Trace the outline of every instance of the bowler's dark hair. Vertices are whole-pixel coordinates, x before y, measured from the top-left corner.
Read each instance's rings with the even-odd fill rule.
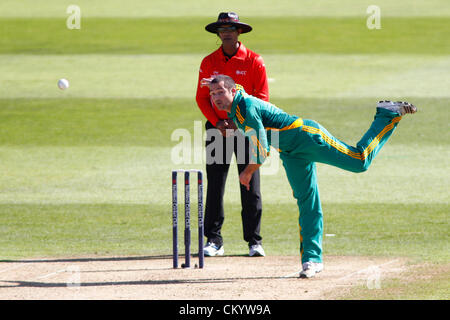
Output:
[[[235,81],[230,77],[226,75],[217,75],[211,82],[211,84],[215,83],[216,84],[220,83],[222,80],[224,83],[224,87],[228,89],[236,88],[235,87]]]

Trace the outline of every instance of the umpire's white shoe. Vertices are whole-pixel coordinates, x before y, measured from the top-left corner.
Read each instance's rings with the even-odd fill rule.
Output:
[[[315,274],[321,272],[323,269],[323,263],[321,263],[311,262],[309,261],[302,264],[302,268],[303,270],[299,273],[300,278],[311,278],[315,276]]]
[[[223,245],[221,246],[219,246],[212,242],[207,242],[206,246],[204,248],[204,255],[207,256],[211,257],[214,256],[223,256],[224,254],[224,249]]]
[[[412,114],[417,112],[417,108],[413,105],[407,102],[398,101],[396,102],[386,100],[384,101],[379,101],[377,105],[378,108],[382,108],[398,113],[402,116],[408,113]]]
[[[250,246],[249,251],[249,256],[252,257],[264,257],[265,255],[265,254],[264,250],[262,246],[258,244]]]

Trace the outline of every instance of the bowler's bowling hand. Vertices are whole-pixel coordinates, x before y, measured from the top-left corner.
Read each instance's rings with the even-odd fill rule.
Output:
[[[239,179],[241,184],[245,186],[248,191],[250,190],[250,184],[249,186],[252,177],[252,173],[248,173],[244,171],[240,174]]]
[[[245,186],[248,191],[250,190],[250,182],[252,178],[254,172],[258,170],[261,166],[262,164],[253,163],[249,163],[246,167],[241,173],[239,177],[239,180],[241,184]]]

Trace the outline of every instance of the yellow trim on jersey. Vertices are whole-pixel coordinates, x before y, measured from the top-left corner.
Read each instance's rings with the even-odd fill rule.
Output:
[[[238,104],[236,107],[236,116],[238,120],[242,125],[245,120],[241,114],[240,109]]]
[[[253,135],[252,134],[251,139],[253,143],[257,148],[260,154],[263,158],[266,158],[267,156],[267,151],[263,146],[255,135]]]
[[[300,118],[298,118],[292,123],[291,124],[280,129],[276,128],[274,128],[268,127],[264,129],[268,130],[279,131],[284,131],[296,128],[303,126],[303,120]]]
[[[302,130],[309,133],[321,135],[322,139],[330,145],[339,151],[353,158],[360,160],[365,160],[369,155],[376,147],[379,143],[383,136],[394,127],[394,125],[400,121],[402,117],[397,117],[392,120],[392,122],[383,129],[372,141],[362,153],[353,152],[344,145],[341,144],[329,137],[324,132],[317,128],[309,126],[303,126]]]

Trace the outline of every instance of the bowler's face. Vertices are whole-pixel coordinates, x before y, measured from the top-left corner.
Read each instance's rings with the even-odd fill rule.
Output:
[[[233,89],[228,89],[224,86],[224,82],[222,81],[218,83],[212,83],[210,86],[210,95],[214,103],[220,111],[221,110],[229,112],[231,111],[231,107],[234,97],[236,91],[233,87]]]

